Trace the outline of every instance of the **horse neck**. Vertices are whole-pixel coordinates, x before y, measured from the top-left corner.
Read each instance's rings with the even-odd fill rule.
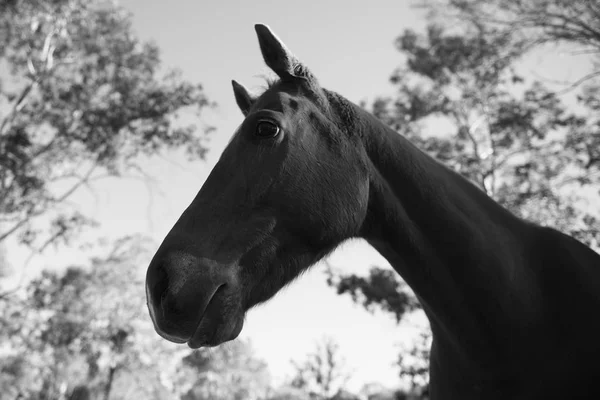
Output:
[[[480,367],[496,362],[504,350],[506,334],[515,317],[510,311],[517,304],[526,313],[520,298],[526,295],[527,287],[515,287],[514,281],[524,254],[522,250],[531,226],[509,213],[463,177],[445,167],[418,149],[406,139],[357,107],[361,122],[359,126],[370,167],[370,191],[369,208],[361,235],[384,256],[415,292],[428,315],[438,348],[441,340],[467,363]]]

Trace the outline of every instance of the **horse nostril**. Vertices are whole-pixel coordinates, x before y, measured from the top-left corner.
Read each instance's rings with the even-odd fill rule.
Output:
[[[147,272],[147,282],[146,289],[150,314],[156,330],[163,337],[177,343],[182,343],[188,340],[196,330],[211,300],[217,291],[222,292],[225,288],[228,276],[216,263],[204,260],[189,254],[176,251],[172,251],[167,253],[163,252],[152,260]]]
[[[160,308],[163,301],[164,301],[167,294],[167,290],[169,285],[169,279],[165,269],[161,263],[154,269],[151,280],[150,278],[150,290],[152,301],[156,308]]]

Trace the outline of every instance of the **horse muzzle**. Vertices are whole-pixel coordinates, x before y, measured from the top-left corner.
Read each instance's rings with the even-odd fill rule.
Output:
[[[172,251],[165,254],[158,253],[151,262],[146,275],[146,294],[149,311],[156,331],[161,337],[176,343],[187,343],[191,347],[213,346],[238,337],[243,325],[243,312],[241,316],[235,281],[232,267],[220,264],[212,260],[200,258],[186,252]]]

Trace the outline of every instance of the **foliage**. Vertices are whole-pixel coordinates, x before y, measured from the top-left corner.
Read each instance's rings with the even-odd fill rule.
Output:
[[[328,276],[327,283],[331,286],[335,286],[338,294],[349,294],[354,302],[358,303],[362,303],[366,310],[373,311],[376,305],[385,311],[393,314],[398,323],[406,312],[411,312],[420,307],[418,302],[410,289],[405,282],[398,278],[398,274],[391,270],[373,267],[367,277],[362,277],[355,275],[341,276],[333,272],[330,267],[327,271]]]
[[[10,270],[9,265],[7,258],[6,251],[4,246],[0,245],[0,279],[4,278],[10,274]]]
[[[381,387],[379,387],[374,390],[370,387],[366,387],[365,389],[361,391],[364,399],[369,400],[429,400],[428,390],[426,389],[419,388],[415,390],[393,389],[388,389]]]
[[[191,352],[183,358],[178,375],[178,385],[183,393],[180,400],[252,400],[265,398],[270,388],[270,375],[265,362],[256,358],[250,344],[240,340],[237,340],[215,349],[203,349]]]
[[[136,267],[144,243],[135,238],[126,238],[117,242],[107,257],[93,259],[91,268],[70,267],[62,274],[46,271],[29,285],[26,294],[19,299],[7,298],[0,301],[0,335],[8,347],[1,357],[3,368],[0,378],[4,389],[3,398],[40,398],[59,399],[69,395],[73,390],[86,391],[95,398],[108,398],[114,388],[134,378],[123,398],[137,397],[160,398],[165,390],[156,378],[159,372],[150,361],[159,356],[158,347],[144,338],[141,318],[145,317],[141,277]]]
[[[476,0],[466,0],[430,1],[426,0],[422,3],[430,10],[433,17],[450,14],[462,18],[466,18],[473,22],[512,32],[513,36],[525,39],[533,46],[537,46],[547,43],[556,44],[561,42],[582,45],[590,49],[600,50],[600,7],[594,1],[544,0],[527,1],[515,0],[493,0],[484,2]],[[449,7],[439,7],[444,4]]]
[[[343,389],[350,376],[345,367],[339,351],[339,346],[331,338],[324,338],[321,344],[317,344],[315,351],[307,356],[303,362],[293,362],[296,372],[289,385],[307,392],[311,399],[319,400],[348,398],[351,395]]]
[[[163,71],[157,45],[140,41],[133,32],[130,16],[112,1],[55,0],[51,1],[4,0],[0,2],[0,182],[0,246],[12,237],[40,252],[53,243],[66,242],[91,220],[66,205],[72,194],[103,176],[144,176],[139,160],[170,150],[184,150],[190,158],[202,159],[206,153],[205,136],[211,129],[187,123],[209,105],[201,86],[184,81],[177,71]],[[256,398],[270,383],[265,363],[257,359],[248,345],[239,341],[212,351],[176,350],[153,331],[144,302],[143,272],[137,266],[147,265],[147,240],[137,237],[119,239],[112,249],[99,249],[105,255],[91,259],[91,266],[72,266],[61,272],[46,270],[23,291],[6,293],[0,297],[0,388],[0,399],[51,399],[208,398],[215,399]]]
[[[408,137],[431,155],[468,178],[498,202],[519,216],[563,231],[596,249],[600,244],[600,210],[591,204],[599,204],[600,174],[600,82],[589,80],[581,89],[574,104],[568,106],[559,95],[541,82],[528,79],[519,72],[518,65],[533,47],[545,43],[585,44],[597,50],[600,45],[598,8],[590,2],[568,2],[560,0],[544,0],[525,2],[516,0],[483,2],[474,0],[449,0],[463,18],[449,28],[432,22],[423,36],[408,29],[396,40],[396,47],[406,58],[405,64],[396,70],[390,79],[397,91],[394,97],[376,99],[370,107],[372,112],[383,121]],[[347,293],[371,311],[376,304],[400,321],[404,314],[415,309],[416,300],[393,273],[374,267],[368,277],[333,274],[327,280],[340,294]],[[400,357],[401,376],[410,378],[416,387],[427,381],[428,332],[414,348]],[[502,23],[496,20],[506,18]]]
[[[562,0],[538,0],[532,1],[510,0],[493,0],[484,2],[479,0],[422,0],[421,5],[428,10],[431,18],[437,20],[446,20],[453,19],[457,21],[468,20],[476,24],[493,28],[516,41],[520,41],[526,44],[527,48],[534,49],[548,45],[566,47],[572,55],[592,55],[596,61],[594,69],[588,74],[568,84],[567,90],[577,87],[583,83],[590,83],[591,79],[600,76],[600,8],[595,1],[587,0],[576,1]]]
[[[398,364],[400,368],[400,377],[403,383],[407,383],[412,390],[418,391],[423,388],[427,388],[429,381],[429,358],[432,339],[431,332],[427,330],[419,333],[414,343],[404,347],[398,357]]]
[[[287,385],[279,387],[275,390],[267,397],[267,400],[306,400],[310,397],[304,390]]]
[[[147,316],[144,294],[143,272],[137,267],[145,264],[143,258],[149,254],[148,242],[138,237],[130,237],[117,241],[106,257],[93,259],[91,268],[71,267],[62,273],[46,271],[29,285],[26,295],[18,299],[11,297],[0,300],[0,339],[4,345],[0,349],[0,399],[71,399],[87,395],[91,399],[165,399],[169,398],[186,400],[209,399],[264,399],[269,388],[270,377],[265,363],[256,358],[251,347],[243,341],[236,341],[216,349],[191,350],[170,344],[156,335]]]
[[[202,136],[194,125],[186,125],[176,121],[177,115],[184,110],[199,111],[209,104],[200,86],[182,80],[174,70],[160,78],[161,67],[159,50],[155,44],[141,42],[132,32],[130,16],[112,2],[103,1],[63,0],[2,1],[0,16],[0,97],[0,242],[14,235],[23,243],[41,251],[50,243],[69,239],[80,227],[91,222],[87,217],[65,206],[65,202],[74,192],[101,177],[140,173],[138,164],[139,156],[151,156],[167,149],[185,149],[191,157],[202,158],[206,150]]]

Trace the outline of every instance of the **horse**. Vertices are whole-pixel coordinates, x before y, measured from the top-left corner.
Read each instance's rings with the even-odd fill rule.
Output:
[[[247,310],[272,298],[278,291],[349,238],[362,238],[382,254],[416,294],[429,320],[433,336],[430,358],[430,399],[543,399],[561,396],[568,398],[600,398],[600,256],[586,245],[552,228],[539,226],[513,215],[465,178],[441,164],[365,110],[336,93],[322,87],[313,74],[265,24],[254,26],[264,62],[278,77],[259,97],[252,94],[241,84],[231,81],[236,102],[245,117],[195,198],[169,231],[147,268],[146,293],[149,312],[157,333],[167,340],[194,348],[216,346],[239,336]]]

